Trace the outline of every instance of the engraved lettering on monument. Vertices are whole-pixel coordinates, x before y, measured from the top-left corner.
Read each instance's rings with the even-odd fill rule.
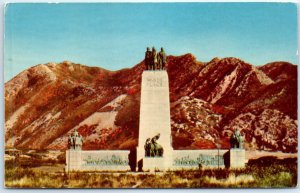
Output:
[[[116,165],[128,165],[128,160],[124,159],[120,156],[116,155],[106,156],[105,158],[101,157],[93,157],[90,155],[88,155],[87,158],[83,158],[83,160],[85,163],[84,165],[88,166],[89,165],[97,165],[101,166]]]
[[[178,157],[174,159],[174,165],[177,166],[198,166],[199,164],[208,166],[209,165],[213,166],[220,165],[224,165],[224,160],[223,156],[214,155],[210,155],[200,154],[196,157],[185,156],[183,157]]]
[[[163,86],[163,82],[162,78],[154,78],[148,77],[147,80],[147,86],[150,87],[162,87]]]

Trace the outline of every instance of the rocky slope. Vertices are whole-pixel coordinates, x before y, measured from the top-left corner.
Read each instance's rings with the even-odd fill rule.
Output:
[[[297,66],[284,62],[278,62],[270,63],[260,67],[255,67],[237,58],[215,58],[208,63],[199,62],[191,53],[181,56],[168,56],[167,70],[169,75],[170,85],[171,119],[173,147],[177,149],[200,149],[215,148],[218,143],[224,148],[229,148],[228,138],[235,128],[240,129],[246,139],[246,147],[250,149],[266,149],[293,152],[297,151]],[[137,146],[141,73],[144,69],[143,61],[132,68],[112,72],[104,69],[66,62],[58,64],[53,63],[38,65],[24,71],[5,84],[5,135],[6,147],[15,147],[25,149],[65,149],[67,144],[67,136],[76,128],[84,137],[84,149],[129,149]]]

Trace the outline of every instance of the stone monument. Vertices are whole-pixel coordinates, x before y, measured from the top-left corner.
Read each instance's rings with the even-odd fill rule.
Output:
[[[229,154],[230,152],[230,167],[233,168],[241,168],[245,167],[245,162],[246,158],[245,154],[245,150],[243,146],[244,139],[239,130],[237,129],[235,129],[230,139],[231,148]]]
[[[137,151],[119,150],[82,150],[83,140],[82,136],[75,130],[68,138],[68,149],[66,152],[66,171],[128,171],[137,169],[137,171],[155,171],[174,170],[208,168],[222,168],[226,167],[237,168],[245,167],[246,156],[243,147],[243,137],[239,131],[235,130],[230,140],[231,149],[220,149],[219,145],[217,149],[201,150],[173,150],[170,119],[170,108],[169,83],[167,71],[165,70],[166,58],[163,48],[159,54],[158,66],[156,66],[155,57],[157,57],[156,53],[147,48],[145,60],[146,68],[142,75],[140,109],[139,134]],[[148,54],[152,54],[154,58],[149,58]]]
[[[155,71],[144,71],[142,75],[141,95],[140,110],[139,135],[137,151],[137,162],[138,170],[163,170],[170,169],[172,166],[173,159],[172,161],[173,149],[171,143],[171,135],[170,112],[169,89],[168,73],[164,70],[157,70]]]

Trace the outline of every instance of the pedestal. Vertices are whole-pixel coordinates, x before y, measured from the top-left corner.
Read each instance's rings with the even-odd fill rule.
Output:
[[[81,162],[82,158],[81,160],[81,150],[67,150],[66,153],[66,171],[71,171],[80,170],[82,162],[81,164]]]
[[[245,153],[245,149],[233,148],[234,149],[230,149],[230,168],[244,168],[245,166],[245,159],[246,161]]]
[[[141,95],[140,110],[139,135],[139,141],[137,149],[137,159],[138,165],[143,165],[143,170],[153,168],[158,159],[160,163],[156,165],[157,169],[162,170],[172,167],[172,157],[173,149],[171,145],[171,135],[170,112],[169,89],[168,73],[164,70],[158,71],[144,71],[142,75]],[[160,136],[156,143],[160,144],[163,148],[164,152],[162,157],[156,158],[145,158],[145,150],[144,146],[147,139],[149,138],[151,139],[158,134],[160,134]]]

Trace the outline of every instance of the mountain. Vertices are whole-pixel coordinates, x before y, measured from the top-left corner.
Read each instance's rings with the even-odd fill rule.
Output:
[[[208,62],[199,62],[191,53],[180,56],[167,56],[167,69],[169,77],[170,91],[172,140],[174,149],[201,149],[216,148],[217,143],[223,148],[229,148],[229,137],[235,128],[240,129],[245,138],[245,146],[249,149],[279,150],[287,152],[297,152],[297,66],[284,62],[273,62],[257,68],[237,58],[215,58]],[[76,129],[84,138],[83,149],[130,149],[137,146],[141,79],[141,75],[144,69],[144,61],[131,68],[114,71],[110,71],[96,67],[90,67],[66,61],[58,64],[52,63],[38,65],[24,71],[5,84],[5,141],[6,147],[15,147],[25,149],[67,149],[67,136]]]

